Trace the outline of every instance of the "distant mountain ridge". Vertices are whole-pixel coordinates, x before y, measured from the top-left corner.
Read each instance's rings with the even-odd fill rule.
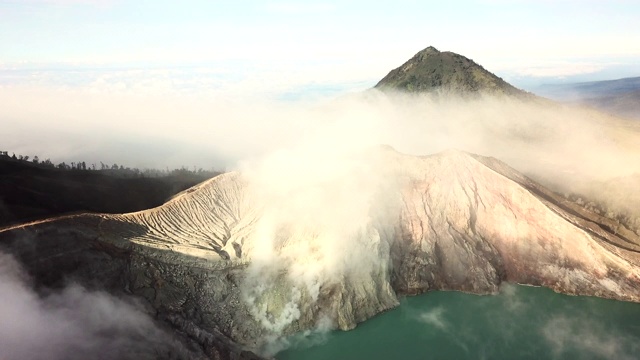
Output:
[[[541,95],[557,101],[574,102],[593,107],[601,111],[625,118],[640,120],[640,77],[630,77],[621,79],[575,83],[542,85],[537,93]]]
[[[483,94],[517,96],[532,96],[526,92],[518,89],[484,68],[470,59],[450,51],[442,52],[431,46],[419,52],[401,66],[393,70],[377,83],[375,87],[382,90],[396,90],[406,92],[441,92],[465,95]]]
[[[573,100],[589,98],[607,97],[640,90],[640,77],[629,77],[620,79],[597,81],[557,84],[547,84],[540,86],[539,90],[540,94],[554,99],[563,100]]]

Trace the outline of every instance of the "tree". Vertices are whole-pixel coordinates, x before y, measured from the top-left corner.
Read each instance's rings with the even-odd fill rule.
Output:
[[[39,158],[36,154],[36,157],[35,155],[32,161],[33,163],[38,164],[39,162]]]

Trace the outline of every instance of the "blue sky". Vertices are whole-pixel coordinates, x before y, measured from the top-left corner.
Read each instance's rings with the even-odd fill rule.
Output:
[[[314,84],[344,84],[344,88],[368,86],[426,46],[432,45],[441,50],[451,50],[471,58],[506,79],[525,86],[538,80],[550,82],[575,78],[580,80],[640,75],[640,1],[551,0],[410,1],[256,1],[42,0],[0,0],[0,68],[5,78],[21,81],[17,70],[156,69],[192,68],[218,74],[216,78],[262,79],[287,92]],[[52,76],[68,80],[75,75],[68,72],[62,76]],[[246,88],[256,88],[250,80]]]

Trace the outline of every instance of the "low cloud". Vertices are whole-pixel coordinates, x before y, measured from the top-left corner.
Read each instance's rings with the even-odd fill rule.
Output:
[[[521,171],[549,177],[573,174],[576,179],[613,177],[638,172],[638,153],[633,140],[640,131],[621,123],[606,123],[607,118],[592,111],[546,104],[530,104],[504,99],[481,99],[469,101],[454,99],[433,99],[426,96],[387,95],[372,91],[316,101],[274,101],[258,97],[227,97],[181,94],[172,90],[168,93],[131,94],[126,91],[97,91],[63,87],[6,85],[0,88],[0,95],[4,100],[0,115],[4,121],[0,143],[4,150],[59,162],[79,161],[116,163],[134,167],[178,167],[182,165],[209,168],[238,168],[240,163],[261,158],[282,150],[295,149],[302,139],[314,138],[318,148],[342,147],[355,142],[361,147],[388,144],[400,151],[418,155],[424,155],[452,148],[498,157]]]
[[[189,359],[189,353],[166,332],[157,326],[141,305],[131,300],[120,299],[106,293],[97,291],[89,291],[78,285],[70,285],[58,291],[50,291],[42,295],[33,290],[28,276],[17,261],[11,256],[0,252],[0,326],[0,358],[4,360],[38,360],[42,359],[61,360],[102,359],[106,360],[119,359]]]

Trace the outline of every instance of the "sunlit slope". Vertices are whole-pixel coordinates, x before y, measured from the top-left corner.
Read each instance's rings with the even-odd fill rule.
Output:
[[[165,204],[157,208],[111,217],[119,222],[109,222],[114,226],[107,231],[118,232],[118,223],[123,222],[123,229],[131,228],[122,233],[132,241],[148,246],[174,250],[180,252],[195,252],[222,259],[241,258],[242,244],[251,232],[255,218],[255,212],[245,195],[245,183],[237,173],[226,173],[204,182],[177,195]]]
[[[382,150],[380,155],[398,178],[396,198],[386,200],[403,206],[390,208],[388,204],[372,204],[370,211],[380,213],[380,206],[387,206],[384,217],[372,217],[366,226],[372,228],[390,248],[390,254],[378,254],[390,257],[396,289],[405,292],[418,292],[438,288],[485,292],[494,291],[499,283],[504,280],[550,286],[560,291],[600,295],[633,300],[638,300],[638,291],[631,286],[638,280],[635,267],[630,262],[640,248],[637,236],[614,221],[592,213],[555,195],[497,160],[473,156],[464,152],[450,151],[427,157],[415,157],[402,155],[390,150]],[[118,232],[118,226],[145,230],[121,233],[135,243],[191,254],[199,254],[219,260],[248,260],[260,256],[257,231],[263,219],[262,214],[278,204],[260,204],[249,196],[246,182],[238,172],[219,176],[181,194],[163,206],[145,211],[113,217],[104,231]],[[307,261],[309,266],[326,259],[307,255],[325,250],[319,240],[323,238],[322,219],[316,219],[306,230],[298,224],[278,223],[279,228],[267,236],[284,238],[271,244],[280,244],[273,251],[291,266],[297,261]],[[314,248],[305,247],[296,259],[287,253],[306,243],[314,243]],[[359,238],[340,240],[346,243],[367,241]],[[393,233],[389,234],[388,221],[396,218],[391,226]],[[335,257],[346,256],[336,252]]]
[[[495,290],[494,286],[503,280],[551,287],[558,291],[577,294],[590,294],[638,301],[638,270],[633,263],[640,246],[635,234],[607,219],[588,212],[576,205],[568,202],[495,159],[479,157],[459,152],[448,153],[421,159],[405,157],[405,167],[415,169],[411,187],[405,188],[403,199],[405,203],[401,223],[403,243],[407,250],[399,252],[396,258],[402,264],[396,288],[411,292],[418,292],[431,287],[472,291]],[[410,253],[416,260],[407,259]],[[422,264],[417,270],[416,263]]]

